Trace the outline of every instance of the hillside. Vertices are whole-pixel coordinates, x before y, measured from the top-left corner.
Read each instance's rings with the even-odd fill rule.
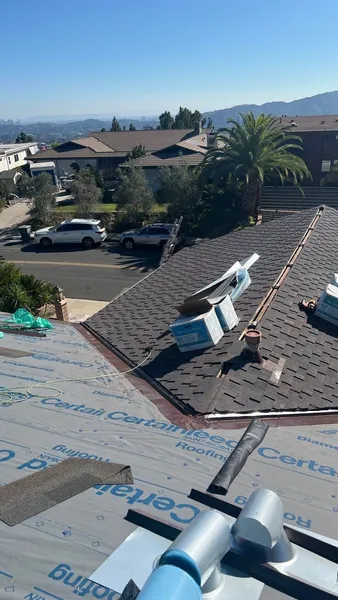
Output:
[[[277,101],[265,103],[261,105],[251,104],[240,105],[229,108],[203,113],[206,118],[211,117],[215,128],[223,127],[229,118],[237,118],[239,113],[246,113],[251,111],[256,115],[261,113],[272,114],[278,116],[282,115],[299,116],[315,115],[338,114],[338,90],[317,95],[288,102],[283,102]]]

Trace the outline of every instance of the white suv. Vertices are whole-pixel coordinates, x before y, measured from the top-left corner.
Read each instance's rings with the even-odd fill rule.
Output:
[[[53,244],[65,244],[78,243],[87,249],[91,248],[96,244],[103,242],[107,237],[106,230],[102,226],[99,220],[91,219],[70,219],[72,220],[65,221],[56,227],[49,227],[36,231],[34,235],[36,243],[37,241],[40,245],[47,248]]]

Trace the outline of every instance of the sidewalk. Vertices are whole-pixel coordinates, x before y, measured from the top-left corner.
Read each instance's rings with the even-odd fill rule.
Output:
[[[67,298],[67,302],[68,312],[70,322],[76,322],[74,323],[83,322],[91,316],[95,314],[106,306],[107,306],[108,302],[98,301],[94,301],[82,299],[77,299]]]

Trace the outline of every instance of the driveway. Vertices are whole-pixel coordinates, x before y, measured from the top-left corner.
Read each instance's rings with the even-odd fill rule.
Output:
[[[27,203],[23,202],[19,202],[4,210],[0,214],[0,240],[1,236],[8,232],[8,230],[17,225],[23,222],[28,217],[28,213],[29,207]]]
[[[87,251],[78,246],[55,246],[48,250],[42,249],[38,244],[23,245],[19,242],[11,242],[0,243],[0,256],[21,266],[24,272],[28,274],[33,274],[40,279],[47,280],[63,288],[65,295],[70,298],[81,298],[89,300],[109,301],[136,283],[158,266],[161,254],[157,249],[149,250],[136,250],[132,252],[127,252],[116,243],[108,242],[97,248]]]

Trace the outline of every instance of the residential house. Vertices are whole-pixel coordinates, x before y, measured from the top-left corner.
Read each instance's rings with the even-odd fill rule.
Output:
[[[145,147],[147,154],[147,159],[151,161],[145,165],[147,169],[156,169],[166,163],[161,162],[167,159],[173,159],[182,156],[192,164],[198,164],[202,159],[207,149],[209,131],[198,128],[195,129],[184,129],[184,130],[137,130],[124,132],[95,132],[90,137],[72,140],[62,144],[53,149],[41,152],[32,158],[33,161],[43,162],[43,161],[53,161],[56,164],[57,174],[59,177],[66,173],[71,174],[75,170],[73,169],[74,163],[80,167],[85,167],[88,165],[101,172],[107,186],[109,186],[114,177],[116,169],[127,160],[127,157],[134,147],[141,145]],[[153,156],[152,159],[148,159],[148,156]]]
[[[305,298],[317,298],[338,270],[338,211],[327,207],[301,211],[286,217],[188,247],[177,253],[167,262],[86,322],[86,327],[133,365],[140,363],[148,346],[152,348],[151,358],[141,367],[144,375],[156,388],[185,413],[199,415],[245,415],[296,412],[338,410],[338,343],[337,328],[320,319],[309,317],[299,309],[298,302]],[[186,298],[219,277],[235,262],[255,252],[261,257],[250,269],[251,284],[235,304],[240,320],[239,325],[225,335],[216,346],[203,351],[180,353],[168,327],[179,316],[176,307]],[[241,358],[242,335],[251,320],[256,321],[262,333],[262,346],[263,364],[247,362]],[[279,373],[278,381],[274,380],[271,369]]]
[[[30,143],[14,144],[0,144],[0,173],[5,171],[9,171],[23,167],[27,164],[27,159],[29,159],[38,152],[38,144],[35,142],[28,142]]]
[[[290,127],[294,133],[302,138],[303,146],[303,150],[302,155],[312,176],[311,186],[319,186],[321,180],[331,169],[335,162],[338,162],[338,115],[318,115],[316,116],[285,116],[280,118],[280,123],[284,126]]]
[[[264,220],[271,219],[292,211],[302,210],[324,204],[333,208],[338,208],[338,180],[329,185],[321,186],[321,181],[331,170],[338,161],[338,115],[318,115],[320,116],[280,117],[280,123],[284,126],[290,127],[293,132],[302,139],[303,150],[300,154],[304,159],[313,179],[302,182],[302,190],[298,187],[286,184],[281,186],[279,182],[274,185],[268,185],[264,186],[260,203],[260,212]]]

